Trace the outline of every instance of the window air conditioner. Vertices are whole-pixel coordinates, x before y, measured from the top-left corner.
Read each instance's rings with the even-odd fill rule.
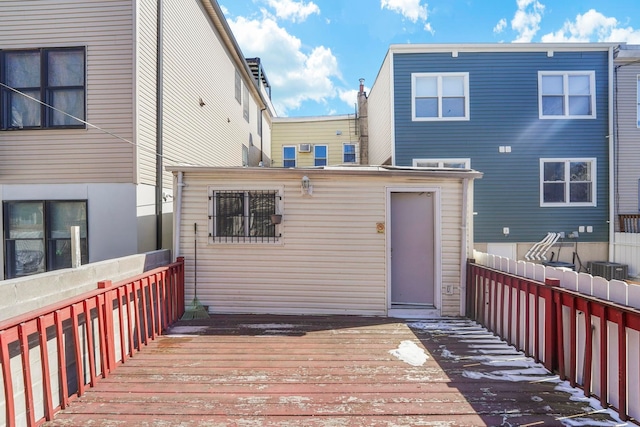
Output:
[[[299,144],[298,147],[298,151],[301,153],[307,153],[311,152],[312,146],[311,144]]]

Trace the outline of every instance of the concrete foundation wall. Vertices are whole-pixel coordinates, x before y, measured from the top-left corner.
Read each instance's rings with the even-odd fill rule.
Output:
[[[132,277],[159,266],[165,265],[171,262],[171,255],[169,250],[162,250],[87,264],[75,269],[66,269],[48,272],[26,277],[0,281],[0,321],[73,297],[83,293],[97,289],[97,282],[107,280],[115,282]]]

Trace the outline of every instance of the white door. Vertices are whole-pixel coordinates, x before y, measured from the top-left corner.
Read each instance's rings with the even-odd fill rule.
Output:
[[[434,192],[392,192],[390,196],[391,248],[391,304],[434,306],[435,299],[434,272],[435,261],[434,256]]]

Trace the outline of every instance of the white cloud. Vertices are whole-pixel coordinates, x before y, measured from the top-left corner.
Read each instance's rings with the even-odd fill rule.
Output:
[[[312,14],[320,14],[320,10],[318,6],[311,1],[305,4],[303,1],[285,0],[267,0],[267,2],[275,11],[277,17],[283,19],[288,19],[294,22],[303,22]]]
[[[531,42],[531,41],[539,29],[542,16],[544,12],[545,6],[537,0],[517,0],[518,9],[511,21],[511,26],[518,34],[518,35],[514,42]]]
[[[636,30],[631,27],[623,28],[619,28],[617,19],[613,17],[608,17],[593,9],[591,9],[585,13],[577,15],[575,21],[566,21],[560,30],[547,34],[542,37],[542,42],[617,42],[640,43],[640,30]]]
[[[337,59],[329,48],[322,46],[317,46],[310,49],[303,48],[301,40],[290,34],[283,28],[279,26],[271,16],[266,14],[260,19],[247,19],[241,16],[234,19],[228,19],[229,24],[246,57],[260,57],[265,68],[266,73],[273,88],[273,102],[279,115],[287,115],[287,112],[299,108],[303,102],[310,100],[320,103],[324,103],[337,96],[337,91],[333,80],[341,78]]]
[[[426,21],[428,16],[426,3],[424,6],[420,4],[420,0],[381,0],[381,10],[386,8],[392,11],[399,13],[408,19],[415,23],[419,20]]]
[[[506,28],[507,22],[505,18],[502,18],[496,25],[493,30],[493,32],[497,34],[500,33]]]
[[[435,34],[435,30],[432,27],[431,23],[429,23],[427,22],[424,26],[424,30],[427,31],[433,35]]]

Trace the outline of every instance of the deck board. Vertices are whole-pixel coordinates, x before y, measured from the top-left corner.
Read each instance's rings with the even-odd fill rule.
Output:
[[[558,381],[551,374],[519,369],[517,365],[525,357],[471,321],[462,320],[439,321],[421,325],[387,318],[335,316],[318,317],[246,315],[217,315],[205,320],[180,321],[168,334],[151,341],[142,351],[118,366],[114,372],[72,403],[44,426],[90,425],[95,426],[133,425],[146,426],[422,426],[507,426],[561,425],[567,417],[611,420],[606,413],[585,415],[585,401],[572,401],[568,393],[555,390]],[[414,366],[391,354],[404,341],[411,341],[424,350],[428,358],[421,366]],[[504,372],[514,372],[527,380],[516,381]],[[502,374],[505,380],[491,378]],[[517,366],[506,367],[506,362]]]

